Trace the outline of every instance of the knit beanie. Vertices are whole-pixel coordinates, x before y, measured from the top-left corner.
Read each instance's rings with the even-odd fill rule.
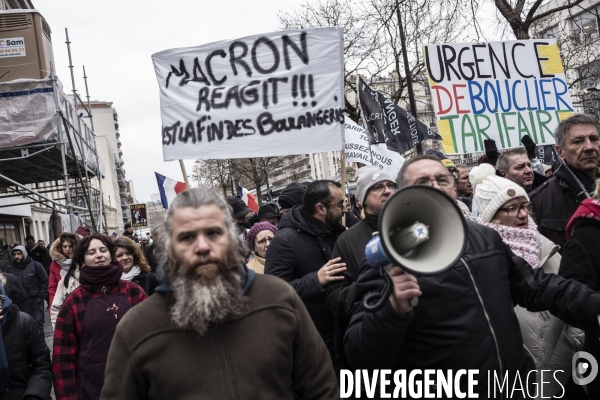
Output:
[[[301,205],[305,191],[305,189],[302,185],[297,182],[292,182],[283,190],[278,199],[278,203],[280,207],[284,209],[288,209],[293,207],[297,205]]]
[[[491,164],[482,164],[477,167],[473,168],[470,173],[470,181],[474,188],[474,200],[477,205],[477,209],[479,213],[479,218],[486,222],[490,222],[499,209],[507,202],[515,198],[523,197],[529,200],[527,193],[521,186],[505,178],[496,175],[496,170]]]
[[[253,225],[248,232],[246,238],[246,244],[250,250],[254,251],[255,241],[256,237],[259,232],[267,230],[271,231],[275,236],[278,232],[278,228],[270,223],[265,221],[266,222],[259,222]]]
[[[379,183],[384,181],[388,181],[395,182],[387,173],[377,167],[373,166],[365,166],[357,170],[356,191],[356,199],[361,202],[361,206],[363,204],[367,195],[368,190],[372,187]]]

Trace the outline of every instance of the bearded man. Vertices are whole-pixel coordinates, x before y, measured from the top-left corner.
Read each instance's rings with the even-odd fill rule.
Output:
[[[287,281],[296,291],[304,303],[312,319],[331,354],[336,370],[342,368],[343,353],[341,348],[342,334],[337,319],[327,307],[325,303],[325,287],[331,282],[345,279],[340,273],[346,270],[345,263],[341,263],[341,258],[332,258],[332,250],[338,238],[345,228],[340,222],[345,211],[344,202],[345,197],[340,183],[328,180],[317,180],[307,186],[301,206],[295,206],[281,218],[278,234],[274,238],[267,251],[265,266],[265,274],[274,275]]]
[[[248,399],[339,399],[337,382],[327,350],[298,295],[289,285],[274,277],[255,274],[244,266],[245,248],[239,238],[227,204],[224,199],[211,189],[194,188],[182,192],[171,204],[164,224],[155,240],[157,257],[164,270],[164,282],[149,299],[130,311],[117,327],[109,353],[102,399],[196,398],[211,399],[237,398]]]

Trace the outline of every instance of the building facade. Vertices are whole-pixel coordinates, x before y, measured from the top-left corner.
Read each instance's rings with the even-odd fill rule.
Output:
[[[586,0],[576,6],[560,11],[538,21],[532,28],[530,33],[533,38],[553,38],[557,40],[575,112],[593,114],[600,117],[600,1],[594,0]],[[567,0],[550,0],[541,6],[538,11],[539,14],[555,8],[567,5]]]
[[[118,114],[112,102],[100,101],[92,101],[90,104],[98,154],[103,171],[102,190],[104,203],[106,230],[109,234],[115,233],[120,234],[124,231],[124,225],[131,221],[129,206],[133,201],[128,186],[125,173],[122,146],[119,129]]]

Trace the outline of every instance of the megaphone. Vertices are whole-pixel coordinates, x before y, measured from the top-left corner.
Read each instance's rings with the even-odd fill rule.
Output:
[[[391,294],[392,284],[388,272],[395,264],[410,273],[417,275],[429,275],[441,273],[451,267],[461,257],[466,245],[466,223],[462,213],[454,200],[441,191],[430,186],[416,185],[401,189],[392,195],[385,203],[379,216],[379,235],[370,240],[365,249],[366,260],[374,268],[379,269],[386,282],[382,292],[372,293],[365,297],[364,306],[369,312],[381,309]]]

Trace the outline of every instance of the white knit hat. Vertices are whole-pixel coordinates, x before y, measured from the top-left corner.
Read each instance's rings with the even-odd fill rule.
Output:
[[[470,173],[470,181],[474,189],[474,199],[477,205],[477,209],[479,212],[479,217],[486,222],[490,222],[499,209],[507,202],[518,197],[523,197],[529,200],[527,193],[524,188],[513,182],[505,178],[496,175],[496,170],[491,164],[482,164],[472,169]]]

